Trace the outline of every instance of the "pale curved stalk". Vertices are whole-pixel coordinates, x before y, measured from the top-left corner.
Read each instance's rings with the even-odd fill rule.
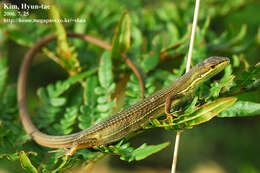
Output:
[[[195,34],[197,22],[199,11],[200,0],[196,0],[195,8],[194,12],[194,16],[193,21],[192,30],[190,42],[188,55],[187,59],[186,68],[186,73],[190,70],[190,66],[192,57],[193,48],[195,36]],[[177,131],[176,136],[174,150],[172,166],[171,173],[175,173],[176,171],[177,160],[179,147],[181,132],[179,131]]]

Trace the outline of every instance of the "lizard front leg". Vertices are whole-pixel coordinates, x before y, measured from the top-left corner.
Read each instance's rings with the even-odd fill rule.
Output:
[[[168,116],[176,116],[176,113],[180,112],[181,110],[176,111],[172,112],[171,113],[171,108],[175,106],[176,105],[181,102],[183,96],[179,95],[173,95],[175,96],[170,96],[166,98],[165,105],[165,114]]]

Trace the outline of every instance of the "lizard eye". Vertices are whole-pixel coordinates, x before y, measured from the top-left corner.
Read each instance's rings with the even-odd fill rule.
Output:
[[[211,65],[210,68],[214,69],[216,66],[217,65]]]

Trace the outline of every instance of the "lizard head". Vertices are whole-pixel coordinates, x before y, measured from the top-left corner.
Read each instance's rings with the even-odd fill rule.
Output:
[[[225,57],[218,57],[214,56],[207,59],[196,65],[194,69],[198,71],[194,72],[197,73],[198,77],[197,75],[198,78],[203,78],[205,80],[211,77],[224,69],[230,62],[229,58]]]

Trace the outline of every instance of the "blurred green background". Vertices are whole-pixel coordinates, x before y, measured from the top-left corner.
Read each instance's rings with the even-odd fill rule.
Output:
[[[205,172],[228,173],[260,173],[260,161],[259,157],[260,151],[260,116],[244,118],[215,118],[209,122],[196,127],[190,130],[186,130],[182,133],[177,170],[182,173],[201,173]],[[166,0],[162,1],[148,0],[135,1],[121,0],[101,0],[89,1],[80,0],[76,1],[72,1],[54,2],[62,17],[71,18],[84,18],[88,21],[82,24],[72,23],[64,24],[66,30],[89,34],[111,43],[112,38],[117,22],[124,11],[128,11],[131,17],[132,26],[138,27],[139,31],[134,34],[141,34],[143,47],[141,51],[145,52],[150,49],[149,45],[145,43],[152,41],[153,35],[165,33],[172,29],[169,24],[172,22],[176,24],[178,34],[182,35],[186,32],[187,28],[192,22],[195,1],[185,0],[170,1]],[[260,2],[257,0],[236,0],[232,1],[218,0],[201,1],[201,6],[198,25],[202,26],[209,15],[211,19],[210,27],[210,31],[220,35],[228,30],[226,38],[230,38],[240,32],[242,26],[246,26],[247,29],[244,37],[240,41],[244,44],[239,44],[233,51],[234,54],[243,55],[248,62],[252,65],[260,60],[260,14],[259,16]],[[128,163],[120,160],[116,157],[111,157],[102,162],[102,166],[108,166],[108,172],[164,172],[168,172],[171,166],[173,147],[175,136],[175,131],[166,131],[162,129],[153,129],[140,135],[131,140],[134,146],[138,146],[145,142],[152,144],[157,144],[163,141],[171,141],[172,144],[166,149],[142,161]],[[1,46],[3,53],[8,54],[9,74],[8,83],[17,83],[17,77],[21,61],[31,42],[52,32],[50,24],[15,24],[1,25],[1,30],[8,34],[1,32],[1,37],[4,42]],[[39,87],[58,80],[66,78],[66,74],[63,69],[42,55],[33,64],[29,78],[29,103],[32,108],[37,105],[38,99],[35,93]],[[79,59],[82,64],[94,63],[99,61],[94,57],[101,55],[104,50],[97,48],[93,48],[86,43],[85,48],[79,51]],[[0,173],[2,168],[6,168],[10,172],[23,172],[18,162],[12,162],[2,159],[0,162]],[[245,100],[249,99],[259,103],[260,101],[259,93],[253,92],[238,95],[241,99]],[[26,33],[29,41],[25,43],[21,43],[14,39],[15,35],[7,31],[21,31],[22,34]],[[31,14],[32,18],[43,18],[47,17],[46,12],[32,11]],[[220,48],[219,53],[209,46],[209,49],[213,50],[220,55],[226,55],[225,50]],[[97,166],[93,168],[97,171],[106,171]],[[178,67],[180,60],[178,60],[174,66]],[[87,55],[89,58],[80,58]],[[36,3],[31,0],[30,3]]]

